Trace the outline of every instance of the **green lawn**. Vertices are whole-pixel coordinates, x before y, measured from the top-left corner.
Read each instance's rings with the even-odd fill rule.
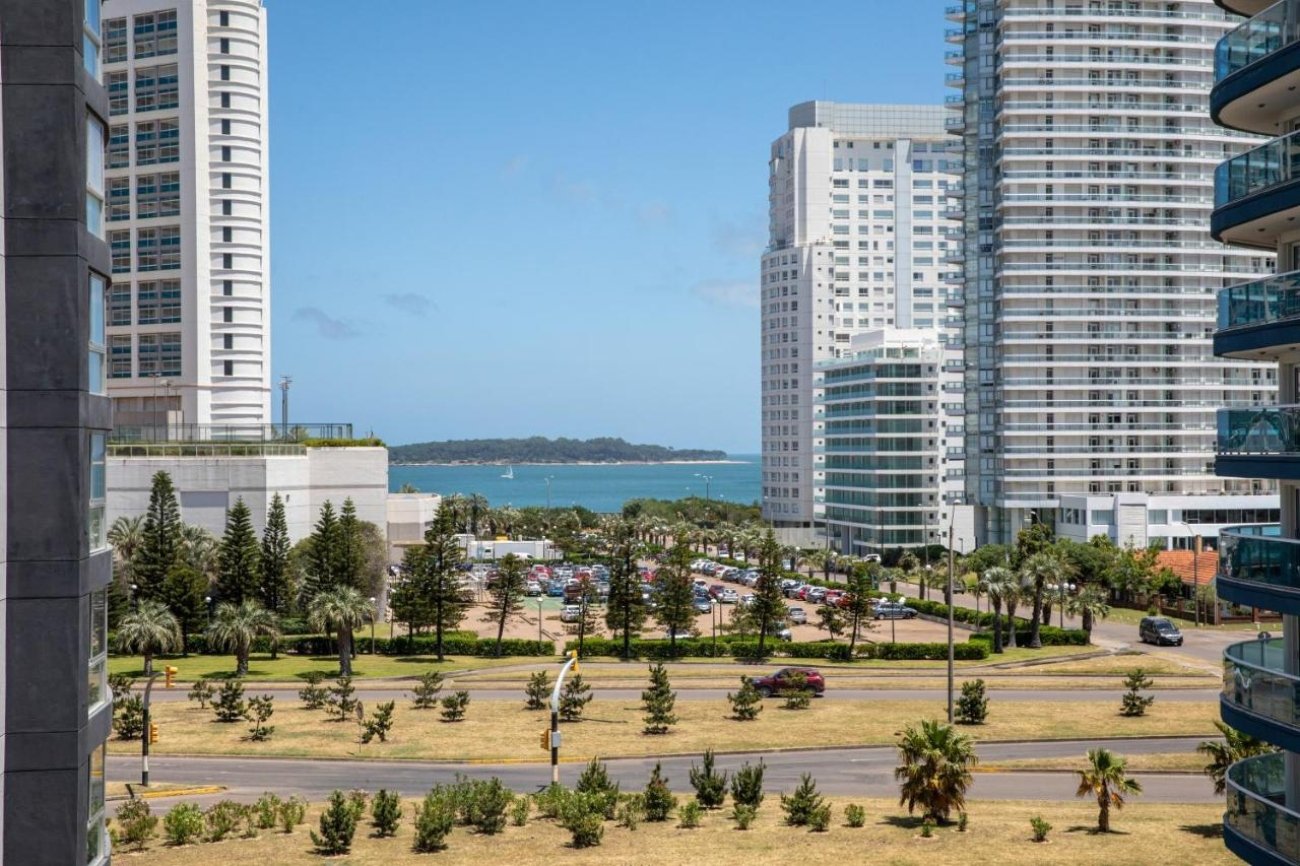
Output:
[[[373,656],[357,655],[353,662],[353,676],[360,679],[373,678],[416,677],[428,671],[459,671],[544,661],[546,659],[510,657],[500,659],[477,657],[448,657],[440,664],[431,656]],[[252,654],[247,680],[269,682],[290,682],[302,679],[308,672],[319,671],[327,677],[338,676],[338,656],[302,656],[281,654],[275,661],[267,654]],[[159,673],[167,665],[178,667],[177,681],[191,682],[199,678],[226,679],[234,677],[235,657],[228,655],[196,655],[187,656],[164,656],[155,658],[154,667]],[[126,674],[137,677],[143,676],[143,659],[138,656],[122,656],[109,658],[109,672]]]

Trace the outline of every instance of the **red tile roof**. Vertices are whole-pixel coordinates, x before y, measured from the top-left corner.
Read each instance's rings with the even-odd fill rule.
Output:
[[[1189,585],[1198,582],[1203,586],[1213,579],[1217,571],[1218,559],[1216,550],[1202,550],[1199,555],[1190,550],[1171,550],[1158,553],[1157,561],[1158,567],[1168,567],[1185,583]],[[1194,578],[1194,568],[1196,573]]]

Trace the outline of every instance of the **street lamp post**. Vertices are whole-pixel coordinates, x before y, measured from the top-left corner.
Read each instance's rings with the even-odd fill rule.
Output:
[[[711,618],[711,623],[713,631],[713,644],[712,653],[714,658],[717,658],[717,636],[718,622],[721,618],[721,602],[716,598],[712,599]]]
[[[954,580],[954,523],[955,509],[950,505],[950,519],[948,531],[948,563],[947,586],[947,715],[948,723],[952,725],[954,718],[954,606],[953,602]]]
[[[209,627],[211,623],[213,600],[210,595],[205,597],[205,607],[207,615],[207,620]]]
[[[374,655],[376,650],[375,625],[375,621],[377,616],[377,601],[376,597],[370,597],[369,600],[372,606],[371,629],[371,654]]]

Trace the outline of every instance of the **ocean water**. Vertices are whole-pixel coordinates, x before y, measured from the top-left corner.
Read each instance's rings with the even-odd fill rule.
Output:
[[[714,499],[750,504],[760,500],[761,474],[759,455],[734,455],[725,463],[696,464],[546,465],[514,465],[514,480],[503,478],[507,467],[494,465],[393,465],[389,472],[390,491],[396,491],[407,482],[423,492],[474,494],[484,495],[492,506],[546,506],[548,502],[547,477],[549,481],[550,504],[554,507],[580,505],[601,513],[618,512],[626,500],[636,498],[676,499],[706,495],[705,475],[709,476],[707,495]]]

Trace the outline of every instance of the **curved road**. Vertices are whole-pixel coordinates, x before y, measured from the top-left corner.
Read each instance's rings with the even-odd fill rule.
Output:
[[[457,774],[481,777],[496,776],[516,791],[533,791],[549,783],[550,771],[546,764],[488,764],[267,759],[153,757],[150,764],[153,782],[186,782],[224,785],[228,790],[220,796],[251,800],[267,789],[282,795],[298,794],[318,802],[333,790],[355,788],[396,790],[407,796],[423,795],[433,784],[453,781]],[[766,763],[765,788],[771,792],[794,788],[803,772],[811,773],[825,794],[896,797],[898,789],[893,777],[898,755],[892,746],[720,755],[718,768],[732,771],[746,761]],[[1039,757],[1083,757],[1087,749],[1101,745],[1123,754],[1191,752],[1202,738],[1153,739],[980,744],[976,751],[983,762]],[[1006,800],[1074,800],[1077,783],[1073,773],[1030,772],[977,773],[970,793],[976,798]],[[1143,802],[1212,803],[1221,801],[1206,776],[1144,774],[1133,774],[1143,783]],[[616,758],[606,762],[609,774],[627,790],[641,789],[658,759],[675,790],[688,788],[688,771],[694,758]],[[139,759],[109,756],[106,768],[110,781],[138,781]],[[580,763],[561,764],[561,781],[572,784],[583,767]]]

